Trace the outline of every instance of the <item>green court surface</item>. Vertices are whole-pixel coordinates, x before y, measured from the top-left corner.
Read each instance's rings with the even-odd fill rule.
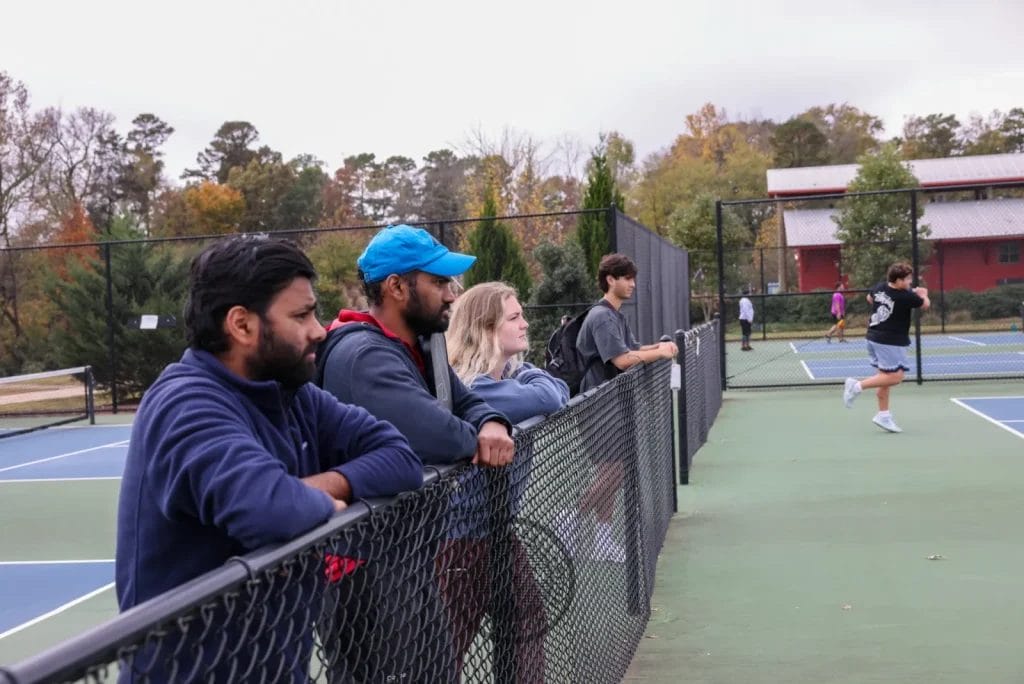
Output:
[[[758,683],[889,682],[1024,682],[1024,609],[1024,440],[950,402],[951,397],[1021,395],[1021,382],[905,384],[893,390],[892,410],[904,433],[885,434],[871,423],[875,397],[865,392],[851,411],[842,407],[839,388],[729,392],[707,444],[696,454],[689,485],[678,489],[680,512],[674,520],[659,563],[652,618],[626,682]]]

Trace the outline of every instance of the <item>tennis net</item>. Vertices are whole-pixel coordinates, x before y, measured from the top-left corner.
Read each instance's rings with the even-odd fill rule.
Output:
[[[0,438],[9,437],[41,429],[83,420],[95,423],[94,398],[94,381],[90,366],[72,368],[0,378]]]

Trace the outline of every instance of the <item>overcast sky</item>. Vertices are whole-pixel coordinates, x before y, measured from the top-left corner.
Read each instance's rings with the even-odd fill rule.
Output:
[[[964,123],[969,115],[1024,106],[1024,54],[1020,41],[1024,4],[1021,0],[816,2],[800,0],[630,0],[524,0],[496,3],[483,0],[358,1],[250,0],[109,0],[32,2],[11,0],[0,11],[0,68],[27,85],[34,106],[93,107],[113,113],[123,134],[138,113],[151,111],[177,129],[165,148],[169,176],[177,178],[225,120],[248,120],[260,131],[260,141],[289,157],[310,152],[335,170],[345,156],[362,152],[420,158],[432,149],[462,147],[474,130],[496,138],[506,126],[550,144],[568,134],[591,148],[601,131],[616,130],[635,143],[639,159],[668,146],[684,128],[684,117],[708,101],[725,108],[731,118],[769,118],[781,121],[812,106],[845,101],[882,118],[889,136],[898,135],[907,114],[955,113]]]

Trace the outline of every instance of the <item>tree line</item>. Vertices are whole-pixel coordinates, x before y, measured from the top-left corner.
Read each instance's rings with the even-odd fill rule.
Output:
[[[764,197],[766,169],[853,162],[886,149],[901,159],[1024,151],[1024,108],[963,121],[942,113],[908,117],[900,138],[884,140],[881,119],[846,103],[813,107],[785,121],[733,118],[711,102],[683,118],[680,133],[662,149],[638,161],[632,142],[618,131],[603,133],[591,149],[567,137],[550,144],[510,130],[495,139],[473,133],[460,150],[436,149],[418,161],[401,155],[380,159],[372,152],[350,154],[333,171],[312,151],[289,159],[261,142],[258,128],[249,121],[224,121],[181,178],[168,178],[163,149],[176,130],[155,113],[139,113],[125,129],[108,112],[88,106],[71,111],[32,107],[28,86],[0,70],[0,248],[6,248],[0,266],[0,343],[6,372],[67,363],[71,359],[47,336],[74,323],[74,316],[57,308],[74,288],[103,267],[96,249],[29,256],[8,248],[149,237],[179,237],[482,217],[470,230],[458,232],[459,246],[479,252],[481,266],[468,279],[509,279],[535,303],[569,303],[592,295],[595,287],[587,282],[608,242],[603,216],[589,213],[570,219],[556,215],[509,221],[501,216],[547,214],[615,205],[659,233],[697,253],[715,249],[714,200]],[[365,241],[346,233],[322,235],[307,247],[323,277],[320,290],[329,308],[351,302],[356,295],[354,260]],[[778,237],[771,205],[761,205],[730,213],[726,238],[729,246],[775,245]],[[134,288],[127,282],[125,296],[158,296],[159,288]],[[165,273],[182,274],[177,262],[160,266]],[[141,265],[149,258],[143,253],[132,258]],[[101,295],[91,292],[78,306]],[[135,310],[150,304],[135,300]]]

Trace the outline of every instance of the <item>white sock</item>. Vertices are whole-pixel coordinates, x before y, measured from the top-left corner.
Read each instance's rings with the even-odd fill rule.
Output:
[[[854,392],[857,394],[861,393],[863,390],[862,386],[860,381],[857,381],[854,386]]]
[[[887,410],[885,411],[879,411],[877,415],[877,417],[882,418],[890,418],[891,416],[891,412]]]

